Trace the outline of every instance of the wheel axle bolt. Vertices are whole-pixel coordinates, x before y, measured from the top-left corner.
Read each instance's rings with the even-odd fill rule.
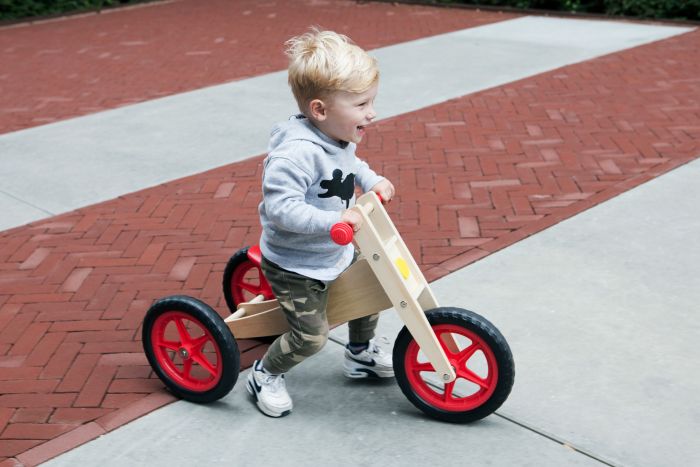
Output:
[[[184,348],[180,348],[178,352],[183,359],[185,359],[189,358],[189,354],[187,350]]]
[[[448,381],[451,379],[450,375],[448,374],[443,374],[443,380],[447,382]]]

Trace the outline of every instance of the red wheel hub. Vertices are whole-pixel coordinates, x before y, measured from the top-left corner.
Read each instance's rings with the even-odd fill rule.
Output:
[[[220,350],[212,335],[203,324],[188,314],[178,311],[168,311],[157,317],[154,323],[151,333],[151,340],[154,354],[159,365],[170,378],[185,389],[195,392],[203,392],[214,388],[221,378],[223,371],[221,364],[222,360]],[[204,350],[211,348],[207,344],[211,344],[213,350]]]
[[[244,303],[258,295],[262,294],[267,299],[271,299],[274,295],[263,274],[259,265],[249,260],[243,262],[235,268],[231,278],[231,293],[236,304]],[[245,297],[246,292],[252,294],[252,297]]]
[[[455,381],[445,384],[441,382],[431,363],[424,358],[419,358],[419,348],[415,340],[411,340],[404,358],[404,365],[409,382],[419,397],[432,406],[447,411],[460,411],[473,410],[487,401],[495,390],[498,379],[498,369],[495,354],[482,338],[470,330],[457,325],[441,324],[432,327],[457,376]],[[475,362],[481,366],[479,374],[473,368]],[[462,345],[455,346],[455,342]],[[466,339],[469,343],[465,344]]]

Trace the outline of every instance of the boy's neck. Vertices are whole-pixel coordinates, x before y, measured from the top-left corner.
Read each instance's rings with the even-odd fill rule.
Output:
[[[322,134],[342,147],[344,150],[349,144],[347,141],[339,140],[329,135],[323,128],[322,122],[319,122],[305,114],[301,114],[308,119],[311,124],[319,130]]]

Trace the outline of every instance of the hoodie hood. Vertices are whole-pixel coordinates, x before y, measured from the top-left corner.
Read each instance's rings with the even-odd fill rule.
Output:
[[[324,134],[321,130],[314,126],[308,118],[302,114],[298,114],[293,116],[288,120],[275,125],[272,130],[268,148],[268,153],[272,153],[276,149],[285,144],[295,141],[309,141],[321,147],[327,154],[334,155],[349,149],[354,153],[354,148],[348,148],[348,146],[355,146],[355,143],[340,142],[335,140]]]

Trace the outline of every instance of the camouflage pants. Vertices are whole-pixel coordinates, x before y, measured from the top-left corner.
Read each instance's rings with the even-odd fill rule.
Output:
[[[328,298],[328,290],[330,283],[310,278],[281,268],[263,257],[261,265],[264,274],[280,304],[288,322],[290,330],[276,339],[263,357],[263,367],[273,374],[285,373],[302,361],[321,350],[328,340],[329,326],[326,313]],[[363,343],[374,337],[374,332],[377,325],[378,313],[354,320],[349,322],[349,342]]]

